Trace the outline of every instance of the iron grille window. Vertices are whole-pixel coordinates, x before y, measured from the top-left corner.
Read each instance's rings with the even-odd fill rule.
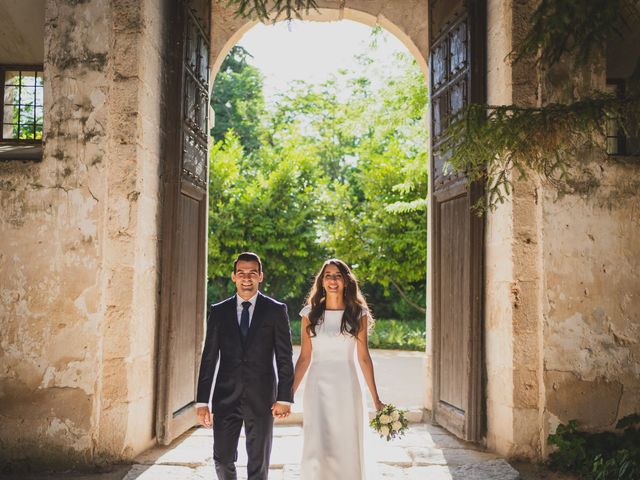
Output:
[[[0,117],[2,128],[0,132],[0,141],[16,143],[28,143],[41,142],[43,129],[43,110],[44,88],[43,71],[42,66],[0,66],[1,94],[3,101]]]
[[[624,155],[626,151],[626,137],[620,123],[619,118],[609,118],[606,122],[606,150],[607,154],[616,156],[619,155]],[[624,95],[624,80],[607,79],[607,88],[610,92],[615,94],[618,98],[622,98]]]

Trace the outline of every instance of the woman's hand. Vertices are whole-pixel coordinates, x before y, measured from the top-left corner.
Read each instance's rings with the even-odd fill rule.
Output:
[[[385,407],[385,404],[381,402],[379,398],[374,400],[375,407],[377,412],[381,410]]]

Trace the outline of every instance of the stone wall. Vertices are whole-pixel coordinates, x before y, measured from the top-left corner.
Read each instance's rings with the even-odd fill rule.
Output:
[[[509,200],[487,216],[485,320],[485,357],[487,368],[487,447],[511,457],[541,458],[548,454],[546,439],[559,423],[575,419],[586,429],[612,429],[619,418],[640,409],[640,353],[638,337],[640,330],[640,244],[637,240],[640,235],[640,170],[637,159],[625,164],[610,160],[600,152],[576,153],[577,170],[588,170],[587,182],[571,192],[560,192],[548,182],[533,175],[529,180],[514,182],[514,190]],[[511,65],[506,56],[527,32],[535,2],[515,2],[511,5],[490,0],[488,4],[488,103],[538,106],[557,101],[567,102],[594,88],[604,90],[604,65],[597,61],[588,68],[575,69],[569,57],[544,75],[530,62]]]
[[[575,419],[582,428],[593,430],[613,429],[618,420],[629,414],[640,412],[640,240],[640,157],[607,157],[602,150],[578,152],[573,172],[576,181],[571,184],[571,192],[560,191],[545,183],[541,187],[541,234],[543,242],[542,264],[544,288],[542,297],[544,350],[544,395],[545,407],[542,425],[543,436],[555,431],[557,425]],[[576,67],[570,58],[555,66],[541,78],[540,99],[542,103],[575,101],[592,90],[604,91],[609,62],[616,59],[603,56],[586,67]],[[628,42],[618,53],[633,67],[640,58],[640,45],[636,44],[640,30],[636,25]]]
[[[96,0],[81,2],[47,0],[45,30],[45,121],[43,161],[39,163],[7,162],[0,163],[0,271],[5,272],[0,290],[0,364],[0,462],[21,461],[23,465],[85,463],[130,457],[153,443],[153,431],[155,326],[157,313],[160,164],[160,87],[162,79],[162,3],[158,1],[109,3]]]

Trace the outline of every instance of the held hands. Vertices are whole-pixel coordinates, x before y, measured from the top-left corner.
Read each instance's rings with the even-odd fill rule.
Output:
[[[212,428],[212,416],[210,411],[208,407],[203,406],[196,409],[196,413],[199,424],[206,428]]]
[[[289,416],[291,412],[291,406],[286,404],[278,403],[280,402],[275,402],[271,407],[273,418],[285,418]]]

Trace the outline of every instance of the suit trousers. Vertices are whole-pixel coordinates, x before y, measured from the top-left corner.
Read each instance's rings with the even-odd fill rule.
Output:
[[[269,409],[265,415],[257,415],[249,410],[244,404],[240,404],[233,411],[220,416],[216,415],[214,410],[213,429],[213,457],[217,475],[219,480],[236,480],[237,476],[235,463],[237,459],[237,450],[241,429],[244,422],[248,461],[247,466],[248,480],[267,480],[271,450],[274,419]]]

